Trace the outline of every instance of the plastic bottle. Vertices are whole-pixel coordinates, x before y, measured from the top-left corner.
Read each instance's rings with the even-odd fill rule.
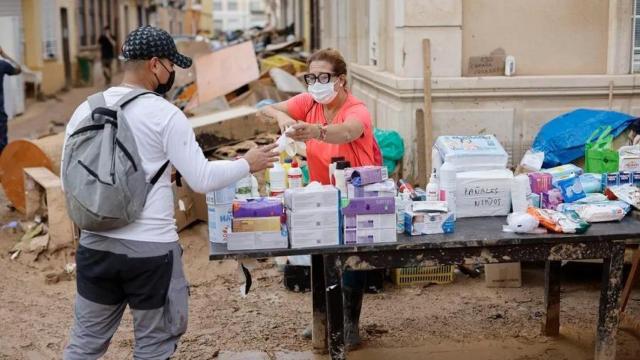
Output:
[[[288,174],[291,168],[291,167],[293,160],[290,158],[286,158],[284,161],[284,163],[282,165],[285,172],[285,188],[289,188],[288,179]]]
[[[400,234],[405,232],[405,217],[404,212],[411,209],[411,199],[408,192],[403,193],[399,193],[395,199],[396,211],[396,233]]]
[[[439,173],[440,173],[440,168],[442,164],[442,158],[440,153],[438,149],[434,146],[432,149],[431,158],[431,166],[434,170],[434,172]]]
[[[430,177],[429,182],[426,188],[426,200],[429,201],[438,201],[440,198],[440,188],[438,180],[436,176],[436,170],[434,169]]]
[[[286,188],[285,181],[286,181],[286,177],[284,169],[280,163],[275,163],[273,168],[269,168],[270,190],[270,196],[281,196]]]
[[[345,161],[345,158],[343,157],[331,157],[329,168],[329,177],[331,184],[335,186],[334,178],[334,174],[336,167],[336,163],[340,161]]]
[[[288,188],[292,189],[295,188],[299,188],[303,187],[302,180],[302,172],[298,165],[299,164],[295,161],[291,162],[291,167],[287,175],[288,181]]]
[[[347,189],[345,173],[344,169],[352,167],[349,161],[337,161],[336,164],[336,168],[334,172],[334,179],[335,187],[339,189],[341,194],[341,198],[347,198]]]
[[[440,169],[440,183],[439,181],[440,189],[440,201],[447,201],[448,211],[455,214],[456,192],[456,175],[457,171],[456,167],[449,162],[444,162]]]

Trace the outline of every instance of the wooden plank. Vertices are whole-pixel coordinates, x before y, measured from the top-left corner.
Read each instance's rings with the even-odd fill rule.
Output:
[[[28,200],[26,213],[28,218],[32,217],[37,211],[41,210],[42,198],[43,196],[45,201],[48,220],[49,238],[49,243],[48,250],[52,252],[62,248],[73,246],[75,238],[73,224],[68,215],[66,204],[66,200],[62,188],[60,178],[46,168],[42,167],[36,168],[24,168],[25,196]]]
[[[344,325],[344,304],[342,286],[342,269],[340,261],[336,256],[328,255],[324,255],[324,265],[325,289],[327,312],[327,327],[328,349],[332,360],[342,360],[346,359],[346,355]]]
[[[561,261],[546,261],[545,270],[544,306],[545,315],[542,330],[543,335],[548,336],[559,336],[560,318],[560,279]]]
[[[431,56],[430,39],[423,39],[423,73],[424,95],[424,137],[426,146],[422,149],[418,147],[418,152],[425,152],[425,162],[427,171],[431,172],[431,157],[433,142],[433,129],[431,89]],[[424,184],[420,184],[426,187],[426,173],[424,174],[419,174],[418,178],[424,177]]]
[[[324,267],[324,260],[322,255],[313,255],[311,258],[312,264],[311,268],[312,278],[312,314],[313,318],[312,327],[312,339],[314,351],[321,353],[325,353],[327,350],[327,324],[326,303],[325,290]]]
[[[198,89],[198,100],[201,105],[219,96],[224,95],[245,85],[259,78],[259,73],[258,64],[252,42],[248,41],[243,43],[225,48],[214,52],[210,54],[203,55],[195,59],[196,76],[196,82]]]
[[[616,357],[616,337],[619,325],[620,316],[619,305],[620,295],[622,287],[623,275],[624,255],[625,245],[620,243],[611,244],[610,257],[604,260],[603,271],[596,338],[595,355],[595,360],[614,360]]]
[[[418,173],[415,179],[415,183],[424,188],[427,184],[428,180],[427,175],[428,170],[426,157],[427,153],[426,151],[422,151],[421,149],[426,149],[426,138],[425,140],[426,133],[424,117],[424,111],[421,109],[416,109],[416,146],[418,150],[417,155],[417,167]]]
[[[640,247],[634,251],[631,269],[623,291],[622,299],[622,303],[620,312],[621,314],[625,311],[633,286],[640,275]]]

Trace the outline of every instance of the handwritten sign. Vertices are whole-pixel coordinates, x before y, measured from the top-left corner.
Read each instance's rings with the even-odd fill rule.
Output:
[[[467,75],[472,76],[503,76],[505,72],[505,55],[494,55],[492,56],[473,56],[469,58],[469,61]]]

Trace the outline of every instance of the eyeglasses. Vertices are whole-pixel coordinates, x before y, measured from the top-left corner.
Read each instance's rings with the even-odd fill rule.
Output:
[[[321,84],[325,84],[329,83],[330,80],[333,75],[332,73],[323,72],[316,75],[312,73],[306,74],[302,77],[307,85],[312,85],[317,81]]]

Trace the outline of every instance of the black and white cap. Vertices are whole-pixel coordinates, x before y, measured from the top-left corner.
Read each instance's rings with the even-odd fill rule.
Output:
[[[154,57],[169,59],[174,64],[182,68],[189,68],[192,64],[192,59],[179,53],[173,39],[169,33],[162,29],[150,26],[144,26],[138,28],[130,33],[125,40],[122,50],[122,58],[125,60],[148,60]]]

